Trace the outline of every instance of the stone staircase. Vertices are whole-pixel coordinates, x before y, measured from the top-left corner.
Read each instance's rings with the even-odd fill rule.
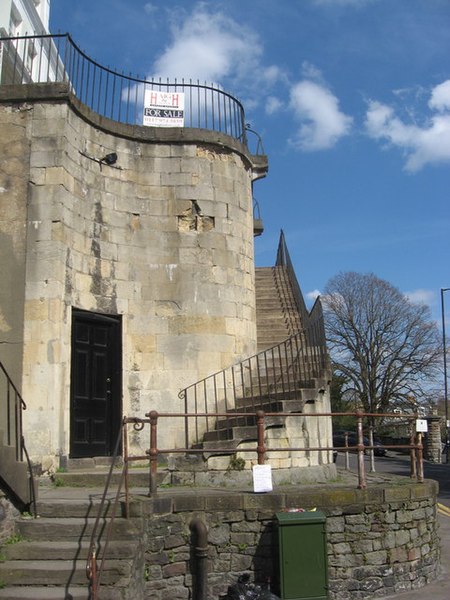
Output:
[[[102,492],[101,488],[73,488],[65,486],[41,488],[41,498],[37,505],[39,515],[37,519],[22,516],[17,519],[15,535],[1,548],[0,577],[0,598],[15,600],[87,600],[91,597],[86,572],[86,563],[92,531],[99,506]],[[98,598],[105,600],[133,600],[141,596],[135,586],[144,581],[143,571],[141,577],[132,577],[133,572],[144,569],[142,545],[143,532],[140,518],[125,519],[121,515],[120,504],[113,525]],[[111,511],[112,498],[105,504],[99,525],[100,539],[97,543],[97,553],[101,552]],[[87,481],[85,476],[85,483],[97,483],[97,480]],[[103,483],[106,476],[105,470],[102,475]]]
[[[302,326],[301,318],[288,277],[286,267],[282,266],[260,267],[255,269],[256,304],[257,348],[258,352],[278,344],[301,330]]]
[[[248,388],[243,396],[235,399],[235,408],[227,410],[229,417],[218,419],[214,428],[204,434],[202,443],[195,446],[205,449],[204,455],[207,459],[211,455],[208,450],[226,449],[230,453],[236,451],[242,442],[256,441],[256,423],[255,410],[260,409],[266,412],[302,412],[305,404],[315,402],[319,388],[326,384],[319,378],[320,374],[311,372],[306,378],[304,372],[300,375],[292,364],[298,348],[289,349],[284,357],[284,350],[274,366],[269,349],[288,341],[294,334],[298,335],[303,346],[305,342],[300,333],[303,327],[303,308],[306,314],[306,307],[298,307],[286,267],[281,265],[272,267],[263,267],[255,269],[256,295],[257,346],[258,352],[269,350],[253,375],[255,392]],[[285,417],[266,417],[265,425],[266,429],[284,427]],[[233,413],[251,412],[248,417],[234,417]],[[283,377],[290,380],[286,390],[282,381]],[[273,383],[277,379],[279,383],[275,387]]]

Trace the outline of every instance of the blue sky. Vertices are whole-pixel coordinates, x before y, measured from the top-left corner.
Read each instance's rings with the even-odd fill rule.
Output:
[[[262,137],[269,160],[269,176],[255,184],[254,194],[259,204],[266,231],[255,243],[257,266],[269,266],[274,262],[279,233],[283,229],[302,290],[308,299],[323,289],[328,279],[340,271],[373,272],[416,300],[429,304],[435,318],[440,321],[440,288],[450,286],[450,0],[213,0],[202,2],[177,0],[51,0],[51,31],[67,31],[87,54],[100,63],[142,76],[155,74],[200,79],[218,83],[244,103],[247,121]],[[446,294],[446,318],[450,324],[450,292]]]

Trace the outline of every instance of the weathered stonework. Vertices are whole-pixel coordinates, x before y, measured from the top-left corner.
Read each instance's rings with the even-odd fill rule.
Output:
[[[216,132],[156,132],[148,128],[118,125],[87,110],[61,86],[13,86],[3,87],[0,108],[0,237],[3,283],[0,294],[0,357],[29,404],[25,416],[25,433],[32,459],[57,467],[53,457],[68,455],[72,308],[108,315],[118,315],[122,318],[123,360],[123,414],[144,415],[150,408],[162,411],[181,409],[178,393],[182,388],[256,351],[252,197],[252,180],[260,176],[261,168],[253,169],[251,156],[234,140]],[[184,443],[181,428],[176,424],[160,441],[167,447]],[[112,151],[119,155],[116,165],[101,164],[99,160]],[[148,445],[135,436],[135,445]]]
[[[263,583],[270,579],[276,588],[277,569],[275,513],[292,507],[317,508],[326,514],[329,590],[330,600],[361,600],[422,587],[436,578],[439,564],[439,544],[436,515],[437,485],[429,480],[422,484],[409,484],[403,481],[385,487],[381,485],[362,490],[325,486],[260,495],[202,491],[187,493],[178,490],[172,497],[164,496],[136,505],[135,510],[142,509],[149,515],[145,517],[146,598],[154,600],[191,598],[192,583],[191,568],[192,553],[189,524],[194,517],[200,517],[208,527],[208,599],[224,598],[229,584],[235,583],[240,574],[248,571],[257,582]]]

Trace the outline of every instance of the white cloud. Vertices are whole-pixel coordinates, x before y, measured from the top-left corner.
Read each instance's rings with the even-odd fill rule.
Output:
[[[147,2],[144,6],[144,10],[148,15],[152,15],[158,10],[157,6],[150,2]]]
[[[225,77],[234,80],[246,80],[261,71],[268,80],[272,80],[278,76],[276,67],[264,69],[260,69],[262,46],[257,35],[251,30],[220,12],[209,12],[203,4],[199,4],[183,22],[172,27],[172,41],[154,63],[154,75],[172,78],[198,79],[208,82],[221,82]]]
[[[410,302],[418,304],[424,304],[428,305],[433,303],[435,299],[435,295],[434,291],[430,290],[422,289],[418,289],[413,291],[405,292],[404,294]]]
[[[375,139],[386,140],[391,144],[404,150],[407,157],[405,167],[407,171],[414,172],[429,164],[450,162],[450,79],[433,88],[428,104],[429,108],[435,111],[425,125],[407,124],[395,115],[393,108],[376,101],[370,101],[366,117],[366,128],[369,136]]]
[[[279,111],[283,106],[283,105],[282,101],[275,97],[271,96],[270,95],[267,99],[265,109],[266,113],[270,115],[275,113]]]
[[[353,119],[340,111],[338,100],[327,87],[310,80],[304,80],[292,86],[290,96],[290,105],[296,117],[300,122],[300,127],[295,138],[291,139],[291,143],[299,149],[307,151],[314,151],[326,149],[333,147],[341,137],[349,134]]]
[[[316,289],[306,293],[306,298],[311,301],[314,302],[321,294],[322,293],[318,290]]]
[[[438,111],[444,111],[450,109],[450,80],[446,80],[446,81],[436,86],[432,91],[431,97],[429,103],[429,107]]]

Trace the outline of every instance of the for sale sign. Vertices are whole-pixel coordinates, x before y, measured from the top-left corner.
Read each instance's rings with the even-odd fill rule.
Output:
[[[184,127],[184,93],[178,92],[165,92],[150,90],[145,90],[144,101],[144,106],[143,125],[157,127]]]

